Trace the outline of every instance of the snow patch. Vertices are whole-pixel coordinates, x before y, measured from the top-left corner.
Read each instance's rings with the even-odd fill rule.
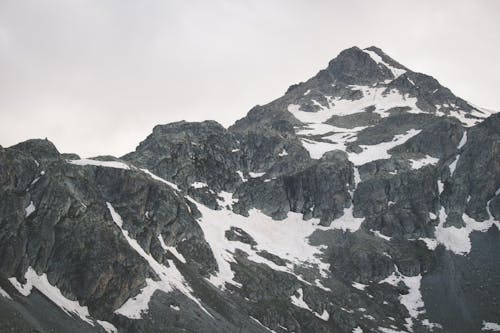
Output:
[[[155,180],[159,181],[169,186],[175,190],[177,191],[181,191],[180,190],[177,185],[166,180],[154,174],[148,170],[143,168],[144,169],[139,169],[148,175]]]
[[[25,217],[29,217],[36,209],[35,205],[34,205],[33,201],[30,201],[30,203],[25,209]]]
[[[191,188],[192,187],[196,189],[208,187],[208,185],[206,183],[202,182],[195,182],[191,184]]]
[[[395,78],[397,78],[403,74],[406,73],[406,70],[398,68],[395,67],[383,61],[383,60],[376,52],[369,50],[364,49],[363,52],[369,54],[372,59],[378,64],[380,64],[389,69],[392,73]],[[414,84],[411,80],[410,82]]]
[[[478,222],[464,213],[462,216],[465,226],[460,228],[453,226],[445,227],[444,224],[446,222],[447,216],[444,207],[441,207],[439,214],[440,223],[438,225],[435,230],[435,236],[438,243],[443,244],[445,248],[457,254],[464,255],[470,253],[471,247],[470,234],[474,231],[486,232],[494,223],[500,229],[500,222],[494,220],[490,215],[490,219],[482,222]]]
[[[104,328],[104,330],[108,333],[117,333],[118,331],[118,329],[112,324],[106,321],[98,320],[97,319],[97,323]]]
[[[146,279],[146,285],[137,296],[128,299],[119,309],[115,310],[116,313],[132,319],[140,319],[143,313],[148,311],[149,307],[149,301],[156,290],[160,290],[164,292],[169,292],[175,289],[181,292],[193,301],[205,312],[211,317],[211,315],[203,306],[198,299],[192,295],[192,290],[187,283],[175,265],[173,261],[168,260],[169,268],[161,264],[142,248],[136,240],[130,237],[128,231],[123,228],[123,221],[121,217],[108,201],[106,204],[114,222],[120,229],[123,235],[132,249],[133,249],[145,260],[160,279],[158,282],[151,279]]]
[[[249,172],[249,176],[252,178],[257,178],[261,177],[267,173],[264,172],[258,172],[260,173],[253,172]]]
[[[295,294],[290,297],[291,299],[292,304],[296,306],[307,310],[311,312],[316,316],[321,319],[325,321],[329,321],[329,314],[325,309],[322,314],[319,314],[310,308],[304,300],[303,297],[303,292],[302,288],[300,288],[295,292],[300,296],[295,296]]]
[[[286,150],[284,149],[277,155],[280,157],[287,156],[288,154]]]
[[[359,290],[366,290],[364,289],[369,286],[366,285],[361,283],[355,282],[354,282],[353,281],[352,286],[355,288]]]
[[[416,160],[412,160],[411,158],[410,162],[413,170],[414,169],[419,169],[427,165],[436,165],[439,161],[439,159],[437,158],[432,157],[428,155],[424,156],[426,157]]]
[[[9,299],[13,300],[12,299],[8,293],[3,289],[0,286],[0,296],[5,298]]]
[[[122,162],[114,161],[104,161],[89,159],[80,159],[78,160],[67,160],[68,163],[81,166],[88,166],[86,165],[105,167],[110,168],[125,169],[127,170],[131,168],[126,164]]]
[[[492,331],[499,332],[500,330],[500,324],[498,324],[496,323],[483,321],[482,324],[482,331]]]
[[[464,133],[461,139],[457,148],[458,149],[460,149],[466,144],[467,140],[467,131],[464,131]]]
[[[94,321],[90,319],[90,315],[86,306],[81,306],[78,301],[71,300],[65,297],[57,287],[50,284],[45,273],[38,275],[33,268],[29,267],[28,268],[25,274],[26,283],[24,285],[18,282],[16,278],[9,278],[9,280],[16,289],[24,296],[28,296],[31,292],[33,287],[34,287],[47,297],[52,302],[60,308],[70,316],[73,314],[78,316],[82,320],[94,326]]]
[[[248,253],[248,260],[264,264],[275,270],[289,273],[299,277],[294,271],[296,265],[300,265],[318,269],[321,275],[327,275],[329,271],[329,265],[321,261],[322,247],[317,247],[309,244],[308,237],[317,229],[325,230],[334,229],[334,227],[324,227],[319,225],[319,219],[303,220],[302,214],[289,212],[287,218],[281,221],[275,220],[255,209],[250,209],[248,217],[241,216],[229,210],[213,210],[191,199],[197,206],[202,215],[199,223],[217,261],[218,273],[210,277],[209,281],[217,287],[224,288],[226,283],[239,286],[238,282],[234,281],[234,273],[231,268],[231,262],[235,262],[234,255],[236,248]],[[229,241],[225,236],[225,231],[231,229],[231,227],[240,228],[250,235],[258,243],[254,247],[237,241]],[[264,258],[256,253],[264,250],[288,261],[286,266],[280,266],[269,260]]]
[[[169,251],[180,261],[185,264],[186,262],[186,261],[182,254],[177,251],[175,247],[167,246],[163,239],[162,235],[158,235],[158,238],[161,246],[164,250]]]

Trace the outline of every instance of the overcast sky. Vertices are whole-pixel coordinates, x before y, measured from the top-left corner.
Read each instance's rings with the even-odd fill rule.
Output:
[[[74,152],[84,156],[103,154],[121,155],[134,149],[151,131],[154,125],[185,119],[191,121],[214,119],[227,126],[243,116],[253,105],[266,103],[282,95],[290,85],[307,79],[315,74],[343,49],[353,46],[365,47],[375,45],[400,62],[413,70],[432,75],[459,96],[486,108],[500,110],[500,1],[415,1],[397,0],[393,1],[247,0],[156,0],[135,1],[129,0],[0,0],[0,145],[6,147],[28,138],[47,137],[63,152]]]

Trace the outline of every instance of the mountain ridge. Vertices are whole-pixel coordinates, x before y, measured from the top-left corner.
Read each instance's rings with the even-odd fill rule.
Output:
[[[49,140],[29,140],[0,150],[0,307],[6,311],[0,321],[0,330],[73,330],[77,332],[183,332],[477,332],[487,323],[500,323],[497,303],[500,268],[494,257],[500,250],[500,113],[489,114],[461,99],[428,75],[412,72],[375,47],[360,49],[356,47],[344,50],[313,78],[289,88],[285,95],[265,105],[255,107],[227,129],[214,121],[172,123],[158,126],[131,152],[117,159],[109,155],[84,160],[74,154],[60,154]]]

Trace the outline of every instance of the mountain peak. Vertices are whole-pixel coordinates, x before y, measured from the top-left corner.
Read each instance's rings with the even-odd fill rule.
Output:
[[[394,76],[390,69],[384,66],[379,66],[379,64],[370,53],[371,51],[367,52],[355,46],[341,51],[338,56],[329,62],[327,70],[332,76],[336,82],[339,82],[347,84],[365,84],[369,85],[390,79],[394,79]]]

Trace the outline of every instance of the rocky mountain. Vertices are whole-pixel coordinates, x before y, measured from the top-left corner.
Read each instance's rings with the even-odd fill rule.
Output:
[[[228,129],[213,121],[159,125],[134,151],[120,158],[106,156],[83,160],[75,154],[61,154],[50,141],[31,140],[0,149],[0,332],[319,332],[473,332],[500,330],[500,114],[483,110],[458,97],[432,77],[406,68],[376,47],[361,49],[355,47],[343,51],[313,78],[290,87],[283,96],[266,105],[256,106]]]

